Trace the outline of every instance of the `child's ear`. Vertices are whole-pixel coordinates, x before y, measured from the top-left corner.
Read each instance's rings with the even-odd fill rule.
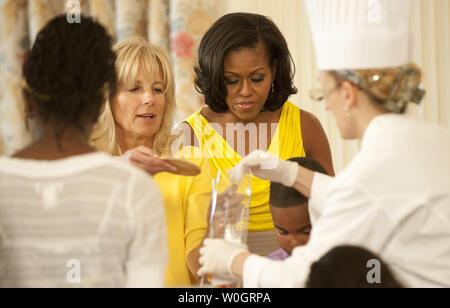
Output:
[[[25,108],[25,115],[26,119],[33,119],[36,115],[37,105],[36,101],[32,96],[27,93],[24,94]]]
[[[36,117],[37,111],[37,105],[35,100],[32,96],[25,92],[24,95],[24,100],[25,108],[24,112],[25,118],[25,127],[28,132],[30,131],[29,122],[30,119],[34,119]]]
[[[21,60],[21,64],[22,70],[31,52],[30,50],[26,50],[22,55]]]

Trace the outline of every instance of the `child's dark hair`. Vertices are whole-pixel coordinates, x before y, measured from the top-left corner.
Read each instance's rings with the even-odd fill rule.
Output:
[[[223,16],[208,30],[202,39],[198,53],[198,65],[195,69],[196,77],[195,82],[197,91],[204,95],[206,104],[215,112],[222,113],[228,110],[226,99],[227,94],[225,85],[224,70],[224,61],[229,52],[256,47],[262,43],[267,53],[269,65],[277,64],[277,71],[273,85],[273,90],[266,103],[263,110],[270,111],[275,111],[282,107],[290,95],[296,94],[297,90],[293,83],[293,79],[295,71],[295,66],[286,41],[283,35],[273,21],[262,15],[247,13],[231,13]]]
[[[287,187],[281,184],[272,182],[270,186],[270,198],[269,205],[279,208],[286,208],[293,207],[304,204],[308,201],[308,198],[299,192],[295,189],[291,187]],[[325,168],[316,160],[312,158],[306,157],[298,157],[289,159],[289,161],[297,162],[300,165],[304,167],[313,171],[322,173],[327,174]]]
[[[65,14],[54,18],[40,31],[24,65],[23,69],[24,83],[26,91],[36,101],[37,111],[44,122],[51,120],[55,130],[56,137],[59,139],[65,127],[75,125],[83,134],[87,119],[94,124],[105,101],[106,89],[113,93],[116,88],[115,65],[115,55],[112,50],[112,39],[101,25],[90,18],[81,16],[81,23],[68,23]]]
[[[401,288],[403,287],[397,280],[389,268],[380,257],[368,250],[361,247],[351,246],[339,246],[331,250],[318,261],[312,264],[308,280],[306,284],[306,288]],[[368,281],[368,274],[374,266],[368,262],[372,260],[380,263],[380,283],[372,283]]]

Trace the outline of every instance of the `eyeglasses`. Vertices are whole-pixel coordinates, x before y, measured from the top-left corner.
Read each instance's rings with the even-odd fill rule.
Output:
[[[320,102],[324,100],[334,91],[340,87],[340,84],[337,84],[335,87],[328,91],[326,91],[323,89],[312,89],[309,91],[309,95],[312,100],[316,102]]]

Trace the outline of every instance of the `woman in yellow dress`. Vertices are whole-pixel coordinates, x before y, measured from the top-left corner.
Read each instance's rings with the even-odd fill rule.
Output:
[[[115,65],[118,79],[118,89],[110,95],[108,100],[91,137],[92,144],[98,149],[123,158],[151,174],[158,185],[164,200],[168,227],[169,263],[166,273],[166,286],[188,286],[195,281],[191,272],[195,273],[199,266],[196,252],[205,235],[207,224],[206,220],[211,190],[211,175],[209,163],[199,155],[194,154],[199,150],[192,147],[185,147],[178,153],[191,153],[186,159],[202,168],[200,175],[193,177],[176,175],[177,171],[175,167],[161,160],[161,156],[171,156],[171,146],[174,139],[171,134],[175,108],[175,91],[174,78],[170,60],[165,51],[150,44],[144,38],[132,37],[121,42],[114,47],[117,58]]]
[[[257,149],[267,151],[283,159],[306,156],[314,158],[322,164],[330,175],[334,174],[329,144],[320,122],[311,114],[299,108],[288,101],[288,97],[298,92],[293,83],[293,63],[285,38],[274,23],[264,16],[244,13],[235,13],[223,16],[208,30],[201,42],[198,55],[198,65],[195,69],[196,73],[196,84],[198,91],[204,95],[206,106],[188,118],[185,125],[191,134],[191,138],[186,140],[186,144],[197,145],[202,149],[203,155],[209,159],[213,176],[220,170],[222,175],[221,181],[225,187],[229,184],[225,172],[232,168],[245,156]],[[265,256],[279,248],[269,208],[269,192],[270,182],[255,178],[252,181],[252,191],[249,223],[248,244],[250,251]]]

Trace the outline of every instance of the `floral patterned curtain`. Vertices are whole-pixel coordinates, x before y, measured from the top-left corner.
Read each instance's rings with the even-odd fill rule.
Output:
[[[133,35],[139,35],[147,38],[152,43],[165,48],[171,52],[175,71],[177,91],[177,120],[181,120],[200,107],[202,102],[201,97],[194,89],[194,74],[193,67],[196,62],[196,52],[201,38],[217,17],[216,5],[214,0],[0,0],[0,137],[0,154],[12,154],[30,142],[30,137],[25,127],[23,98],[21,92],[21,69],[24,57],[41,28],[54,16],[67,12],[74,8],[79,7],[82,13],[94,17],[103,24],[110,34],[118,41]]]

